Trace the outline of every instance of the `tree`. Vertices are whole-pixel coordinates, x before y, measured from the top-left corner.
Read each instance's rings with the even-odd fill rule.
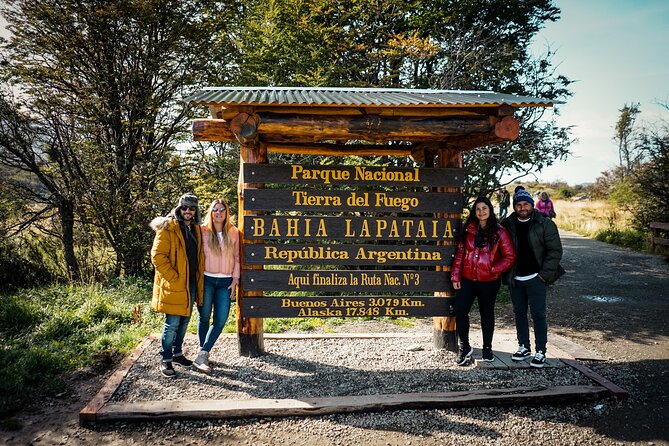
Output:
[[[17,195],[34,206],[25,209],[27,220],[14,222],[13,228],[18,231],[49,218],[60,223],[60,231],[50,231],[48,225],[42,227],[43,232],[54,234],[61,240],[69,278],[77,281],[81,277],[78,263],[75,255],[74,236],[76,185],[72,183],[72,169],[71,158],[61,156],[72,148],[69,143],[70,134],[68,126],[57,115],[43,116],[43,121],[36,121],[26,114],[20,112],[5,93],[0,98],[0,164],[6,168],[1,180],[6,185]]]
[[[669,180],[669,121],[663,120],[656,124],[649,126],[642,131],[639,147],[643,150],[643,161],[633,174],[638,199],[634,216],[635,226],[641,230],[647,230],[651,221],[669,222]],[[662,107],[669,111],[669,104],[662,102]]]
[[[555,53],[549,50],[543,55],[535,57],[529,54],[528,47],[534,35],[548,22],[559,19],[559,9],[548,0],[463,2],[450,0],[355,2],[348,0],[318,0],[314,2],[295,0],[273,0],[269,2],[248,2],[232,64],[240,73],[237,79],[223,79],[241,85],[306,85],[489,90],[541,97],[559,102],[570,97],[570,79],[557,73],[550,62]],[[479,149],[462,157],[468,172],[467,195],[490,192],[500,186],[500,178],[510,172],[518,172],[518,178],[537,171],[569,155],[570,127],[559,127],[555,121],[556,111],[530,109],[519,112],[523,130],[517,142]]]
[[[639,146],[639,138],[638,131],[635,125],[637,117],[641,111],[639,102],[630,104],[625,104],[623,108],[619,110],[620,114],[615,127],[615,134],[613,138],[618,145],[620,172],[623,177],[633,173],[635,168],[641,160],[642,152]]]
[[[178,0],[11,0],[1,9],[13,34],[4,50],[4,71],[21,91],[21,99],[33,110],[51,110],[52,117],[68,127],[67,143],[53,152],[50,161],[58,160],[69,168],[67,176],[77,191],[82,206],[81,223],[106,239],[116,254],[116,273],[137,274],[147,269],[147,251],[152,235],[147,224],[151,217],[163,211],[171,198],[165,197],[159,192],[174,170],[183,167],[174,161],[175,147],[186,135],[190,113],[181,100],[190,92],[210,79],[216,57],[216,46],[211,44],[211,33],[217,31],[212,18],[216,16],[216,26],[223,24],[227,5],[206,1],[183,2]]]

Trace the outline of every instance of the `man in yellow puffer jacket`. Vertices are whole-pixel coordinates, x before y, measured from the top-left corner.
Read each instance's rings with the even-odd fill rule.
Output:
[[[197,197],[191,193],[186,193],[180,198],[178,206],[166,217],[157,217],[149,224],[156,233],[151,252],[151,257],[155,272],[152,301],[151,305],[153,309],[166,315],[162,338],[161,352],[162,359],[160,369],[163,376],[173,378],[176,374],[173,363],[189,368],[193,363],[183,355],[182,349],[194,302],[202,306],[204,277],[204,257],[201,231],[199,225],[201,215],[199,210]]]

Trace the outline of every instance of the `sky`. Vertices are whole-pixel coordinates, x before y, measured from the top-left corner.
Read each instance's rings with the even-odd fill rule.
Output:
[[[555,5],[561,9],[561,17],[557,22],[549,23],[535,38],[532,49],[535,54],[543,53],[548,46],[557,53],[552,60],[559,73],[577,82],[571,85],[574,94],[564,105],[556,105],[561,114],[557,122],[564,126],[574,126],[573,134],[578,140],[571,148],[573,155],[566,161],[559,161],[535,175],[542,181],[564,181],[572,185],[593,182],[602,172],[616,166],[619,152],[613,139],[614,129],[620,111],[626,104],[639,103],[642,111],[638,121],[657,122],[661,117],[669,122],[669,112],[661,107],[656,102],[669,103],[669,0],[555,0]],[[0,34],[5,35],[5,22],[0,18]]]
[[[637,121],[656,122],[662,117],[669,122],[669,112],[658,105],[657,102],[669,103],[669,0],[556,0],[554,4],[562,10],[560,20],[548,24],[535,39],[533,48],[535,53],[545,50],[547,45],[558,54],[552,59],[560,73],[576,81],[571,87],[575,94],[563,105],[557,105],[560,111],[559,124],[574,126],[573,135],[580,140],[570,148],[574,156],[565,161],[559,161],[536,176],[543,181],[563,180],[572,185],[592,182],[604,171],[618,165],[618,152],[613,136],[620,109],[626,104],[640,103],[641,114]]]

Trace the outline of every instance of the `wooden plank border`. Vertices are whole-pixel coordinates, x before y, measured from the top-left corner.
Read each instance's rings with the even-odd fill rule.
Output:
[[[409,393],[293,399],[255,399],[159,401],[147,401],[132,403],[116,403],[107,405],[97,412],[96,421],[110,422],[121,421],[151,421],[173,419],[214,419],[256,417],[316,416],[340,413],[365,412],[392,410],[452,408],[458,407],[493,406],[512,405],[522,403],[534,405],[584,401],[599,399],[608,396],[608,390],[599,386],[576,386],[536,387],[524,387],[505,389],[488,389],[468,391],[425,393]]]
[[[614,397],[621,399],[626,399],[630,396],[628,392],[607,379],[598,374],[583,364],[575,360],[563,359],[562,361],[566,364],[574,368],[582,373],[590,379],[608,390]]]
[[[151,334],[141,341],[129,356],[124,359],[116,370],[110,377],[104,385],[85,407],[79,412],[79,424],[83,425],[89,422],[93,422],[97,420],[97,415],[111,398],[127,375],[131,367],[144,351],[154,340],[159,338],[159,334]]]

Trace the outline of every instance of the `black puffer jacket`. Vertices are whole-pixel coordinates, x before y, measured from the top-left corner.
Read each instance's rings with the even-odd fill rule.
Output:
[[[535,209],[531,216],[531,225],[529,231],[529,243],[540,267],[539,275],[549,284],[554,282],[566,272],[559,263],[561,259],[563,251],[558,229],[554,222],[549,218]],[[503,220],[501,224],[509,231],[517,256],[519,255],[518,250],[518,243],[515,224],[514,224],[517,219],[515,212]],[[513,279],[515,276],[516,265],[504,273],[503,278],[503,282],[510,287],[513,286]]]

